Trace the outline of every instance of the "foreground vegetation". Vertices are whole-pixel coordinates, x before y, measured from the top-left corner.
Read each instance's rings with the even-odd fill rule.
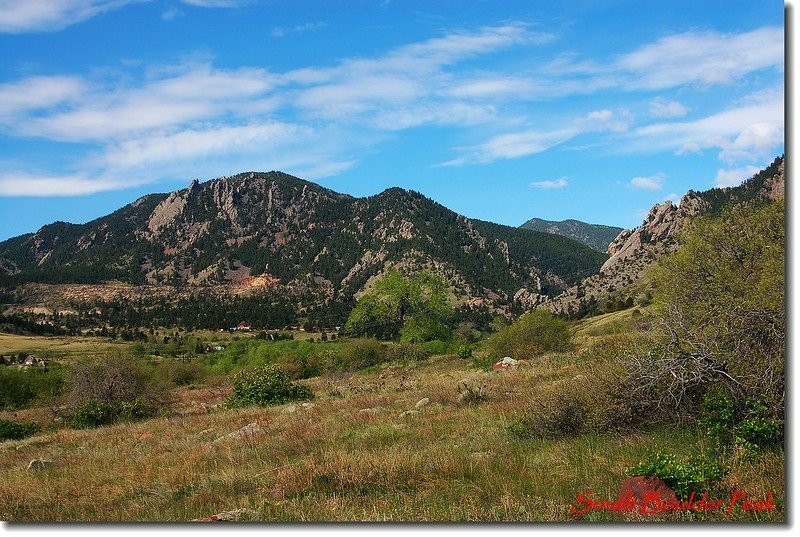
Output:
[[[349,335],[383,337],[311,341],[254,339],[231,341],[223,351],[191,355],[196,339],[184,337],[149,345],[132,342],[126,350],[41,370],[6,367],[0,381],[15,391],[0,418],[6,440],[0,444],[0,518],[12,520],[189,520],[231,511],[244,520],[508,520],[559,521],[563,520],[780,521],[785,520],[784,399],[783,206],[778,204],[725,211],[718,218],[700,221],[684,238],[685,247],[662,261],[651,276],[654,304],[570,323],[538,309],[508,324],[496,318],[489,335],[469,326],[454,327],[444,288],[432,275],[423,273],[420,286],[397,272],[364,296],[347,325]],[[638,475],[660,476],[683,502],[703,496],[730,509],[691,509],[645,514],[612,508],[625,478]]]

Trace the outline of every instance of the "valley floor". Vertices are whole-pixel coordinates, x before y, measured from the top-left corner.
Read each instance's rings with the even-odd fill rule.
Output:
[[[181,389],[174,416],[89,430],[57,429],[24,440],[0,442],[0,519],[11,521],[187,521],[233,511],[239,520],[300,521],[445,521],[784,520],[784,452],[770,452],[756,461],[739,461],[714,493],[714,499],[727,499],[738,489],[755,498],[774,492],[775,510],[752,513],[743,511],[640,516],[599,510],[580,516],[569,513],[572,507],[583,509],[576,496],[591,489],[595,499],[616,499],[627,470],[648,454],[663,448],[685,457],[701,450],[707,440],[694,427],[671,427],[617,435],[584,435],[554,440],[521,439],[509,433],[508,424],[531,408],[540,390],[587,372],[578,353],[545,356],[538,362],[515,371],[485,372],[456,357],[438,356],[425,361],[386,365],[367,372],[305,381],[318,394],[313,404],[227,410],[213,406],[226,400],[226,389]],[[459,405],[457,384],[463,379],[484,387],[489,399],[476,405]],[[52,461],[43,467],[27,469],[33,459]],[[425,398],[430,401],[415,412],[400,416]],[[253,423],[248,434],[223,438]]]

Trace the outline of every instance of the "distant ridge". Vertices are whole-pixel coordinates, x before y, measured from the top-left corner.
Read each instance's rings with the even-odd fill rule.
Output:
[[[610,243],[622,232],[624,228],[597,224],[591,224],[572,219],[560,221],[551,221],[538,218],[532,218],[519,227],[528,229],[565,236],[578,241],[598,251],[605,253]]]

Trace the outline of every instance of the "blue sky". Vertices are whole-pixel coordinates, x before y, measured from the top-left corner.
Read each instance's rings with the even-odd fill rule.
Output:
[[[146,193],[185,188],[194,177],[202,181],[244,171],[281,170],[355,196],[372,195],[392,186],[414,189],[467,216],[516,226],[533,217],[579,220],[634,228],[653,204],[679,197],[687,191],[737,184],[784,152],[784,4],[776,1],[626,1],[622,0],[492,1],[76,0],[0,0],[0,240],[34,230],[54,220],[84,222],[108,213]]]

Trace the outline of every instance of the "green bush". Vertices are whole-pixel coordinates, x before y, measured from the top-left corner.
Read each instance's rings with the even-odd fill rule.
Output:
[[[17,440],[26,438],[35,434],[39,431],[39,427],[35,423],[25,422],[18,422],[4,419],[0,419],[0,441],[7,440]]]
[[[158,369],[149,368],[141,361],[120,355],[114,355],[91,361],[83,361],[73,365],[70,372],[68,402],[72,410],[73,426],[82,428],[147,418],[155,415],[170,404],[170,387],[166,379],[161,376]]]
[[[542,309],[538,309],[533,312],[523,315],[513,324],[503,328],[491,336],[486,342],[486,348],[493,357],[497,358],[508,356],[517,359],[529,359],[547,352],[559,351],[566,351],[572,349],[572,341],[567,322],[554,316],[549,312]]]
[[[660,451],[647,457],[626,473],[631,476],[655,476],[661,479],[674,490],[677,496],[682,499],[687,499],[692,492],[699,493],[706,491],[728,473],[728,469],[716,461],[706,458],[697,457],[684,462],[679,461],[675,455],[665,451]]]
[[[63,390],[64,380],[61,367],[49,367],[45,369],[34,368],[26,369],[19,369],[12,367],[0,367],[0,409],[8,409],[13,410],[25,408],[43,398],[60,396]]]
[[[391,362],[409,362],[425,360],[430,356],[423,346],[417,344],[405,342],[400,342],[402,343],[388,345],[386,359]]]
[[[741,446],[749,456],[758,456],[763,450],[782,444],[784,420],[774,417],[771,406],[764,401],[747,398],[743,400],[738,400],[728,394],[712,391],[705,395],[703,401],[703,409],[704,415],[699,423],[707,429],[708,434],[716,439],[723,448],[732,445]]]
[[[386,362],[388,358],[388,348],[386,344],[377,341],[373,339],[354,339],[346,342],[331,357],[331,361],[330,368],[338,371],[353,371],[377,365]]]
[[[512,421],[508,428],[509,432],[519,438],[553,438],[557,439],[575,436],[584,432],[587,422],[588,409],[584,400],[569,393],[557,393],[554,398],[545,402],[540,402],[540,408],[533,412]]]
[[[233,390],[228,401],[228,405],[233,408],[256,405],[263,406],[273,405],[302,400],[309,400],[314,398],[313,391],[308,387],[292,382],[290,376],[273,364],[249,369],[242,370],[233,377]]]
[[[139,399],[131,401],[123,401],[117,400],[109,402],[101,402],[94,399],[90,399],[83,402],[74,409],[70,425],[74,428],[95,428],[106,425],[132,421],[138,421],[155,416],[157,412],[156,408]]]
[[[175,386],[186,386],[200,382],[208,375],[208,371],[202,366],[196,363],[188,363],[170,359],[166,359],[158,363],[154,371],[154,375],[165,380]]]

